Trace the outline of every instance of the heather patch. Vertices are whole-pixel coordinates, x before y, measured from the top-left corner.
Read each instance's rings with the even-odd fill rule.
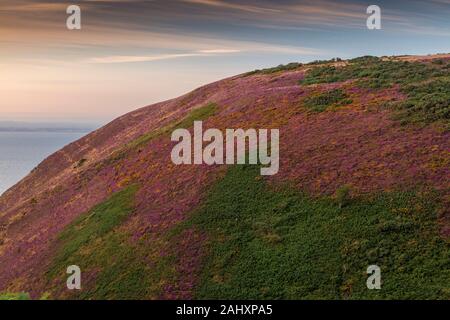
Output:
[[[312,198],[286,187],[275,189],[268,188],[258,174],[258,166],[232,166],[225,177],[211,191],[203,206],[180,229],[193,226],[208,233],[209,239],[209,254],[205,260],[200,282],[195,291],[195,298],[208,299],[448,299],[450,295],[448,285],[450,281],[450,247],[439,236],[436,219],[439,197],[431,192],[412,192],[381,193],[365,198],[352,198],[345,195],[345,206],[331,198]],[[368,290],[366,286],[366,268],[374,264],[380,266],[382,274],[382,290]]]
[[[408,189],[412,187],[425,185],[444,191],[448,185],[448,169],[445,165],[449,158],[449,133],[436,131],[432,128],[411,127],[405,128],[398,125],[390,119],[391,113],[387,111],[344,110],[346,112],[329,112],[320,116],[309,117],[303,113],[291,118],[289,125],[280,129],[282,142],[280,146],[280,173],[271,180],[282,181],[292,181],[300,188],[315,194],[332,194],[339,186],[350,184],[355,193],[371,193],[375,191]]]

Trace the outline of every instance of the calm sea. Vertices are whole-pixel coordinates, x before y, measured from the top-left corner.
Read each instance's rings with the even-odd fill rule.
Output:
[[[45,158],[66,145],[78,139],[87,134],[87,132],[38,132],[0,132],[0,195],[23,178]]]

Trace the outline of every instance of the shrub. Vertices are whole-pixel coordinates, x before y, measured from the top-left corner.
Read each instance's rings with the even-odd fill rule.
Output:
[[[337,62],[341,62],[342,60],[342,59],[338,57],[327,60],[315,60],[307,64],[310,65],[319,65],[332,63]]]
[[[348,65],[342,67],[326,66],[320,66],[312,69],[300,83],[305,85],[340,82],[348,80],[357,80],[356,84],[361,88],[374,89],[390,88],[394,85],[398,85],[401,91],[406,94],[407,98],[406,102],[395,103],[395,108],[400,111],[397,117],[405,123],[416,122],[430,123],[436,121],[448,121],[450,100],[449,88],[450,80],[449,64],[445,64],[444,61],[436,60],[431,63],[413,62],[390,60],[386,61],[375,57],[367,56],[350,60]]]
[[[285,65],[282,64],[276,67],[263,69],[259,69],[246,73],[245,76],[249,76],[257,74],[271,74],[283,71],[295,70],[303,65],[300,63],[290,63]]]
[[[326,110],[331,106],[344,105],[350,104],[352,102],[345,93],[342,89],[334,89],[324,93],[306,98],[304,101],[304,104],[306,107],[314,112],[322,112]]]
[[[403,88],[402,91],[408,95],[409,99],[400,105],[399,108],[403,117],[415,122],[430,122],[438,120],[450,120],[450,78],[446,78],[444,79],[438,79],[428,83],[411,84]]]
[[[82,167],[87,160],[88,159],[82,158],[84,159],[80,159],[77,163],[75,167],[75,168],[79,168]]]

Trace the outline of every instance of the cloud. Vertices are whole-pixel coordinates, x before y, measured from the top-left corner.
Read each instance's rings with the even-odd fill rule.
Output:
[[[92,58],[87,62],[94,63],[108,64],[113,63],[128,63],[143,62],[147,62],[163,60],[180,58],[193,57],[204,56],[207,54],[195,53],[187,53],[185,54],[169,54],[149,56],[111,56]]]
[[[257,13],[278,13],[282,10],[276,9],[257,6],[246,5],[231,3],[225,1],[219,0],[181,0],[179,1],[193,4],[209,6],[228,9],[237,10],[246,12]]]
[[[111,56],[91,58],[86,62],[93,63],[99,63],[103,64],[114,63],[124,63],[147,62],[174,59],[182,58],[199,57],[212,56],[237,53],[241,52],[241,50],[233,49],[207,49],[203,50],[199,50],[195,52],[176,54],[161,54],[157,55],[135,56],[126,55],[122,56]]]
[[[436,3],[440,4],[444,4],[448,5],[450,4],[450,0],[432,0],[430,1]]]
[[[16,13],[25,12],[40,12],[38,11],[56,12],[61,10],[65,10],[69,5],[63,3],[41,2],[36,2],[19,0],[17,1],[8,3],[7,1],[0,5],[0,12],[12,12]]]
[[[320,43],[320,37],[326,37],[327,33],[321,33],[317,41],[313,38],[320,32],[366,30],[366,3],[351,0],[336,2],[329,0],[275,1],[183,0],[172,1],[154,0],[77,0],[82,8],[82,30],[73,32],[66,29],[65,24],[67,3],[51,1],[15,0],[0,0],[0,45],[3,51],[11,53],[9,59],[15,59],[18,55],[37,57],[39,52],[55,59],[85,60],[99,54],[97,63],[129,61],[152,61],[193,57],[200,54],[216,54],[261,53],[317,56],[322,55],[341,55],[341,52],[330,52],[308,47],[308,45],[326,47],[327,43]],[[438,28],[426,17],[418,18],[424,12],[414,9],[410,12],[400,12],[393,9],[383,9],[384,32],[408,34],[415,32],[426,35],[449,35],[446,28]],[[446,3],[450,0],[431,0],[435,3]],[[431,11],[444,6],[436,4]]]
[[[405,28],[394,30],[394,32],[401,33],[406,33],[418,35],[434,36],[439,37],[450,37],[450,30],[431,26],[427,26],[410,24],[405,24],[404,27]]]
[[[141,55],[137,56],[131,55],[122,55],[98,57],[91,58],[86,61],[89,63],[97,63],[101,64],[122,63],[150,62],[164,60],[185,58],[198,57],[210,57],[214,56],[235,54],[249,52],[270,53],[295,54],[321,55],[325,53],[317,49],[285,46],[273,46],[265,44],[252,43],[248,43],[240,49],[205,49],[197,50],[194,52],[171,54]]]
[[[235,49],[209,49],[205,50],[200,50],[197,52],[209,54],[232,53],[236,53],[241,52],[241,50]]]
[[[90,63],[107,64],[125,63],[148,62],[175,59],[197,57],[207,57],[240,53],[248,51],[288,53],[313,54],[319,54],[318,50],[306,48],[290,47],[268,46],[263,44],[257,45],[254,44],[249,46],[245,50],[239,49],[208,49],[198,50],[194,52],[173,54],[142,55],[138,56],[130,55],[120,55],[89,58],[86,62]]]

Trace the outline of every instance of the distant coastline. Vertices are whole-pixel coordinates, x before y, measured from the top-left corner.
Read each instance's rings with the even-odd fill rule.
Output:
[[[41,126],[37,127],[29,126],[20,127],[16,126],[4,126],[0,128],[0,195],[20,181],[34,168],[47,157],[70,143],[76,141],[90,132],[94,128],[82,127],[51,126],[49,127]]]
[[[4,133],[7,132],[40,132],[59,133],[57,132],[66,133],[82,133],[89,132],[94,130],[99,126],[95,124],[64,123],[36,122],[32,122],[0,121],[0,132]]]
[[[4,127],[0,127],[0,132],[40,132],[59,133],[57,132],[66,133],[70,133],[89,132],[95,129],[91,128],[26,128]]]

